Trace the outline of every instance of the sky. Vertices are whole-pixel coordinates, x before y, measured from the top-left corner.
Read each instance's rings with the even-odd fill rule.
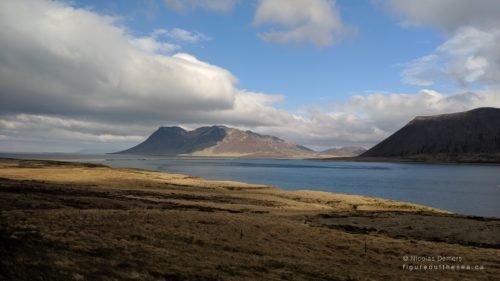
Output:
[[[273,135],[315,149],[352,145],[370,147],[387,137],[417,116],[457,112],[485,106],[500,108],[500,0],[365,0],[120,0],[98,1],[0,0],[0,152],[37,152],[118,151],[139,143],[160,126],[181,126],[188,129],[217,124]]]

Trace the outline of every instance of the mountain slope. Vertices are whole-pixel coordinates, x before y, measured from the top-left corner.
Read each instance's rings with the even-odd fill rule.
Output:
[[[161,127],[143,142],[132,148],[117,153],[120,154],[153,155],[177,155],[210,156],[245,157],[291,158],[304,158],[317,156],[316,152],[302,146],[293,144],[273,136],[262,135],[249,131],[244,131],[237,129],[220,126],[214,126],[210,127],[202,127],[192,131],[187,131],[179,127]]]
[[[479,108],[470,111],[432,116],[421,116],[417,117],[395,133],[361,155],[361,157],[405,157],[419,155],[491,155],[500,153],[500,109],[496,108]]]
[[[143,142],[129,149],[117,153],[119,154],[156,155],[170,155],[187,154],[195,151],[204,149],[214,145],[225,137],[225,128],[218,126],[211,127],[202,127],[192,131],[187,131],[179,127],[161,127],[150,136]]]

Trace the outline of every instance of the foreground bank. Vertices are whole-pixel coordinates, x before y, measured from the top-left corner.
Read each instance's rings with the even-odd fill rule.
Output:
[[[367,279],[440,280],[447,278],[458,280],[493,280],[500,272],[497,262],[500,257],[500,220],[476,218],[452,215],[432,208],[389,200],[311,191],[287,191],[272,187],[231,182],[209,181],[194,177],[130,169],[113,169],[98,165],[45,161],[11,160],[0,160],[0,254],[4,257],[1,262],[0,279],[11,280],[289,280],[363,280]],[[421,264],[446,266],[481,266],[476,269],[423,271],[415,269]],[[435,257],[435,262],[414,260],[409,257]],[[461,257],[459,262],[450,257]]]

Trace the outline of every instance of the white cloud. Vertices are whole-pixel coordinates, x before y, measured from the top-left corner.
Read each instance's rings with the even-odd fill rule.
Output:
[[[85,147],[94,148],[108,148],[107,152],[112,152],[120,149],[129,147],[143,140],[145,135],[149,134],[154,128],[147,126],[130,125],[120,124],[105,124],[101,122],[97,122],[74,119],[66,117],[58,117],[41,115],[23,114],[4,116],[0,121],[0,131],[5,134],[5,138],[0,138],[0,151],[26,152],[27,151],[46,151],[73,152]]]
[[[403,82],[423,86],[428,86],[444,80],[452,80],[462,86],[472,83],[476,83],[488,85],[500,85],[500,30],[500,1],[494,0],[475,1],[471,0],[442,0],[438,1],[426,0],[389,0],[383,2],[386,6],[404,18],[402,24],[409,26],[429,26],[444,31],[449,38],[431,54],[419,58],[408,64],[408,68],[403,71]]]
[[[488,85],[500,85],[500,47],[500,27],[496,29],[481,30],[474,27],[461,27],[451,37],[437,48],[432,54],[422,57],[411,62],[403,72],[403,81],[410,84],[425,86],[431,85],[439,81],[450,80],[454,81],[460,85],[466,85],[470,83],[478,83]]]
[[[214,121],[211,123],[227,124],[229,125],[234,124],[247,127],[262,126],[285,126],[295,119],[293,117],[288,111],[276,109],[273,105],[284,100],[284,96],[272,96],[254,92],[240,91],[236,98],[234,108],[230,109],[207,113],[206,118]]]
[[[36,124],[31,127],[35,133],[45,136],[37,127],[44,128],[41,123],[60,128],[52,132],[53,137],[70,138],[77,135],[85,139],[117,140],[146,135],[156,126],[199,122],[203,120],[206,124],[225,123],[235,126],[276,124],[287,121],[291,115],[284,111],[275,109],[272,104],[279,101],[281,97],[243,91],[236,87],[237,79],[227,70],[200,60],[189,54],[181,53],[171,55],[178,47],[168,42],[160,41],[152,35],[148,37],[135,37],[117,23],[117,19],[86,10],[74,8],[62,2],[28,1],[0,1],[0,107],[0,119],[4,124],[1,131],[8,130],[8,124],[16,124],[16,131],[8,131],[11,135],[31,130],[19,124]],[[183,32],[178,28],[168,32],[189,41],[201,39],[199,34]],[[97,133],[76,125],[75,120],[85,120],[98,128],[97,124],[103,124],[104,128]],[[61,120],[72,120],[71,130],[60,123],[54,124],[54,118]],[[114,128],[130,128],[127,133]],[[148,130],[140,130],[141,125]]]
[[[165,3],[168,8],[175,10],[179,12],[184,12],[190,9],[199,8],[211,11],[218,12],[228,12],[232,10],[236,4],[238,0],[165,0]]]
[[[146,52],[153,53],[157,53],[157,52],[161,53],[170,54],[175,53],[175,52],[180,50],[181,48],[182,47],[176,44],[161,42],[157,41],[155,38],[149,37],[139,37],[137,38],[133,37],[135,38],[130,38],[130,43],[135,47]]]
[[[500,1],[496,0],[482,0],[480,1],[470,0],[388,0],[375,0],[375,2],[382,3],[388,8],[394,11],[404,18],[401,24],[409,26],[429,26],[436,27],[447,32],[455,32],[459,27],[470,26],[474,26],[483,28],[496,26],[494,25],[500,21],[499,15],[500,11]]]
[[[291,43],[311,42],[319,47],[323,47],[332,45],[338,36],[346,29],[342,22],[338,11],[333,0],[260,0],[254,20],[254,25],[259,26],[268,26],[282,28],[281,30],[271,30],[259,33],[259,36],[266,41],[285,44],[286,43]]]
[[[453,94],[445,94],[430,90],[422,90],[414,94],[394,93],[375,93],[363,96],[353,96],[346,104],[337,104],[331,110],[317,110],[311,109],[301,113],[284,126],[269,126],[257,128],[260,132],[277,135],[290,140],[319,149],[335,146],[348,145],[360,145],[370,147],[387,137],[406,124],[416,116],[431,115],[464,111],[480,107],[500,107],[500,91],[488,91],[464,92]]]
[[[196,43],[202,41],[206,41],[210,39],[208,36],[202,33],[198,32],[193,32],[179,28],[174,28],[169,30],[165,29],[157,29],[153,31],[152,36],[153,38],[157,38],[161,36],[162,36],[179,41],[190,43]]]
[[[98,140],[98,136],[107,135],[113,135],[136,140],[138,136],[127,136],[131,131],[135,132],[148,133],[152,128],[143,128],[143,125],[125,124],[121,127],[120,124],[108,124],[100,122],[62,117],[42,115],[26,114],[21,113],[21,114],[6,116],[0,120],[0,130],[10,132],[21,131],[38,132],[45,132],[49,134],[51,130],[56,129],[71,132],[77,132],[95,136]]]
[[[168,123],[189,122],[211,116],[213,112],[234,110],[241,91],[236,88],[237,79],[226,69],[201,61],[189,54],[176,54],[171,56],[164,53],[176,49],[151,37],[134,37],[116,23],[114,18],[106,17],[86,10],[73,8],[60,2],[42,1],[2,1],[0,5],[0,97],[2,101],[0,108],[1,114],[16,113],[60,115],[71,117],[90,117],[96,120],[128,122],[163,122]],[[253,117],[242,114],[239,119],[254,123]],[[267,122],[263,119],[257,122]]]
[[[479,83],[500,85],[500,47],[500,25],[494,29],[483,30],[473,27],[465,27],[458,29],[456,33],[447,41],[438,48],[438,52],[448,56],[449,66],[448,72],[459,82],[463,84],[477,82]]]
[[[419,90],[416,94],[376,94],[376,93],[365,96],[353,96],[346,108],[359,112],[363,112],[364,115],[370,117],[378,127],[387,132],[393,132],[416,116],[421,115],[431,115],[469,110],[479,107],[487,107],[491,106],[496,107],[500,107],[500,96],[498,91],[474,91],[462,92],[454,94],[446,94],[431,90]]]
[[[441,64],[439,56],[434,54],[430,54],[414,60],[406,65],[402,73],[403,81],[408,84],[416,85],[421,86],[430,86],[434,84],[436,80],[444,78],[446,70]]]

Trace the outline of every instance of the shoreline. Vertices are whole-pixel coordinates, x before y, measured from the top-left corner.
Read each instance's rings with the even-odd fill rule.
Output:
[[[214,186],[230,188],[249,189],[257,188],[270,193],[275,192],[288,196],[299,196],[312,197],[307,199],[315,200],[319,202],[321,197],[326,197],[335,200],[342,200],[343,204],[357,206],[349,208],[370,209],[377,209],[373,206],[379,206],[380,210],[385,210],[410,211],[418,211],[433,212],[447,214],[452,214],[451,212],[444,210],[419,204],[395,200],[352,194],[347,194],[324,191],[311,190],[307,189],[293,190],[289,190],[276,186],[266,185],[224,180],[210,180],[191,175],[170,173],[145,169],[131,168],[113,168],[104,164],[80,161],[42,160],[24,159],[4,158],[0,158],[0,168],[4,168],[0,173],[0,177],[8,177],[8,172],[5,172],[5,161],[10,162],[18,163],[19,166],[25,165],[17,177],[9,177],[15,180],[34,180],[51,181],[68,184],[69,183],[81,183],[83,180],[76,180],[77,176],[76,173],[70,174],[70,178],[65,181],[58,178],[57,170],[50,170],[48,174],[33,173],[28,176],[32,171],[26,168],[37,168],[46,166],[50,167],[81,166],[84,168],[101,168],[105,169],[109,172],[118,171],[123,172],[122,174],[127,176],[134,175],[141,179],[142,174],[133,175],[135,172],[143,173],[149,176],[153,176],[167,182],[182,186],[194,185],[200,187],[209,187]],[[99,178],[99,180],[106,180],[106,178]],[[55,174],[55,176],[50,176],[50,173]]]
[[[452,207],[446,208],[446,204],[443,209],[438,205],[425,205],[426,201],[412,202],[403,200],[405,198],[395,197],[376,197],[369,195],[350,192],[349,190],[345,190],[341,193],[322,188],[318,189],[312,189],[311,187],[316,188],[316,186],[310,186],[303,188],[298,185],[293,186],[293,188],[287,187],[281,187],[280,183],[262,181],[258,184],[274,186],[288,191],[299,190],[321,191],[329,193],[359,196],[364,196],[377,199],[398,201],[402,203],[422,206],[432,208],[444,212],[458,214],[473,217],[477,216],[482,217],[493,217],[500,218],[496,213],[484,213],[461,211]],[[176,159],[168,158],[135,158],[113,159],[102,159],[99,161],[93,158],[86,159],[82,158],[65,159],[53,158],[42,159],[34,157],[32,158],[23,158],[18,160],[33,161],[56,161],[77,163],[82,162],[95,163],[106,166],[110,168],[126,168],[126,165],[116,165],[111,162],[116,161],[120,161],[132,159],[137,160],[146,160],[165,159],[169,161],[173,161]],[[139,164],[138,168],[146,169],[146,171],[151,171],[169,174],[170,172],[158,169],[153,169]],[[239,181],[243,183],[248,182],[252,182],[249,177],[243,178],[234,177],[233,181]],[[189,157],[178,157],[180,161],[188,159],[206,159],[207,157],[197,157],[193,158]],[[480,164],[460,163],[460,165],[483,166],[491,166],[491,164]],[[208,175],[211,180],[220,181],[225,181],[224,177],[216,177]],[[442,163],[433,163],[430,165],[445,165],[460,166],[456,164]],[[351,158],[338,158],[333,161],[338,161],[342,162],[351,160]],[[427,164],[429,163],[413,162],[400,162],[403,164]],[[3,157],[0,154],[0,159],[9,159],[16,160],[16,158]],[[186,176],[194,176],[188,172],[184,171]],[[322,159],[313,159],[311,160],[321,162]],[[388,162],[372,162],[384,164]],[[132,166],[130,169],[134,169]],[[212,157],[207,158],[211,159]]]
[[[0,280],[112,280],[383,280],[491,280],[500,274],[498,263],[500,256],[500,219],[457,215],[418,205],[363,196],[304,190],[288,191],[276,187],[228,181],[204,180],[198,177],[136,169],[112,168],[99,164],[55,161],[0,159],[0,255],[7,258],[0,260]],[[442,271],[410,272],[402,268],[406,256],[444,256],[461,257],[462,263],[447,264],[480,264],[484,269],[479,271]]]
[[[108,161],[133,159],[131,160],[143,159],[147,160],[175,158],[186,159],[219,159],[217,160],[232,159],[263,160],[299,160],[353,162],[378,163],[424,164],[438,164],[461,165],[490,165],[495,166],[500,165],[500,156],[490,157],[487,159],[470,159],[475,155],[465,155],[470,157],[461,158],[456,156],[448,157],[443,155],[436,157],[429,155],[419,155],[408,157],[372,157],[352,156],[348,157],[344,156],[334,157],[298,158],[265,157],[229,156],[222,156],[214,155],[208,156],[204,155],[200,156],[192,155],[139,155],[111,153],[93,154],[69,153],[57,153],[53,152],[45,153],[34,153],[29,152],[23,153],[0,152],[0,159],[13,159],[36,160],[32,158],[17,158],[16,156],[24,155],[28,157],[35,155],[58,155],[67,156],[79,155],[84,158],[70,158],[66,159],[62,158],[35,158],[39,160],[66,161],[82,162],[83,161],[98,161],[103,162]],[[102,156],[102,158],[89,159],[85,159],[86,156]],[[106,158],[108,156],[123,156],[124,158]]]
[[[419,157],[420,156],[410,157],[367,157],[356,156],[352,157],[336,157],[314,158],[308,160],[329,161],[361,162],[372,163],[381,163],[424,164],[437,164],[460,165],[487,165],[496,166],[500,165],[500,158],[482,159],[459,158],[452,160],[452,158],[432,158],[434,157],[429,158],[425,156]]]

